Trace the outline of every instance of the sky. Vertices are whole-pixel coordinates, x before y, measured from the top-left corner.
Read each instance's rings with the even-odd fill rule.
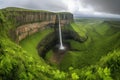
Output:
[[[120,18],[120,10],[119,6],[120,0],[0,0],[0,8],[11,7],[19,7],[31,9],[44,10],[54,11],[56,12],[60,11],[61,13],[61,11],[66,12],[64,11],[69,12],[70,12],[74,14],[75,16],[88,17],[92,16],[97,17],[107,17]]]

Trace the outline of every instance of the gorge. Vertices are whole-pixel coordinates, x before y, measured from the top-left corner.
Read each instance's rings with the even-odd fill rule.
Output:
[[[33,10],[25,9],[21,8],[9,7],[10,8],[0,9],[0,80],[119,80],[120,70],[120,27],[119,21],[106,20],[96,19],[83,19],[77,18],[75,19],[71,13],[65,12],[56,12],[58,13],[41,10]],[[65,50],[61,50],[64,45]],[[61,43],[62,48],[60,49],[59,50],[60,45]]]

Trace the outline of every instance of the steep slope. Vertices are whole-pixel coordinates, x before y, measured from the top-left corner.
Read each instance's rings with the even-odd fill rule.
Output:
[[[55,79],[65,79],[66,77],[64,72],[60,72],[59,70],[53,68],[46,64],[42,58],[37,56],[38,57],[30,55],[29,52],[27,52],[20,47],[20,46],[16,44],[12,41],[11,40],[10,35],[9,37],[9,33],[8,33],[11,28],[15,28],[16,26],[14,25],[16,25],[14,21],[12,23],[11,18],[9,21],[7,14],[4,10],[0,10],[0,80],[8,80],[6,79],[13,80],[22,80],[20,79],[29,80],[33,80],[31,79],[38,80],[50,80],[54,78]],[[49,33],[52,31],[47,32]]]
[[[60,65],[60,68],[63,70],[67,70],[69,66],[80,69],[85,67],[88,66],[99,64],[99,62],[103,56],[106,56],[106,60],[104,57],[103,61],[104,60],[109,63],[105,63],[101,61],[100,64],[105,64],[102,66],[107,67],[105,66],[106,64],[108,68],[110,68],[112,74],[110,74],[114,77],[118,77],[118,73],[120,74],[118,71],[120,66],[119,65],[119,59],[120,51],[119,53],[120,47],[120,30],[118,22],[115,22],[117,23],[111,21],[111,24],[110,21],[93,21],[87,20],[82,22],[78,22],[71,24],[72,28],[81,36],[88,36],[88,40],[85,40],[87,41],[81,43],[71,40],[72,51],[69,51],[64,57]],[[113,62],[111,61],[110,61],[113,55],[115,56]],[[110,67],[112,66],[108,64],[110,63],[111,64],[115,65],[113,66],[115,67]],[[116,58],[117,62],[114,62],[114,61]],[[115,70],[112,70],[116,67],[115,66],[117,66]]]
[[[86,33],[88,35],[88,39],[86,42],[82,43],[70,40],[71,46],[73,49],[67,53],[60,65],[60,71],[58,68],[48,65],[42,58],[37,55],[33,56],[35,51],[31,52],[26,51],[24,50],[26,47],[21,48],[19,45],[12,41],[8,33],[11,28],[16,28],[16,25],[14,21],[10,20],[6,17],[7,13],[4,12],[6,11],[0,10],[0,80],[22,80],[20,79],[27,80],[115,80],[113,79],[118,80],[120,79],[119,75],[120,75],[119,70],[120,72],[120,49],[119,51],[120,45],[120,36],[119,27],[115,27],[107,22],[103,23],[105,22],[98,21],[94,23],[89,23],[85,22],[81,23],[78,22],[77,25],[74,23],[70,25],[73,26],[69,28],[72,30],[75,30],[80,36],[85,37],[86,37]],[[32,35],[26,38],[26,40],[35,35],[39,34],[39,32],[37,33]],[[43,35],[41,36],[46,36],[47,34],[45,35],[43,30]],[[119,24],[118,24],[113,23],[117,26],[119,26]],[[41,40],[42,37],[37,40]],[[48,34],[52,31],[48,32]],[[25,43],[21,44],[24,45]],[[35,37],[31,38],[34,39],[34,38]],[[32,55],[29,54],[33,53],[32,54]],[[45,31],[46,33],[46,28]]]

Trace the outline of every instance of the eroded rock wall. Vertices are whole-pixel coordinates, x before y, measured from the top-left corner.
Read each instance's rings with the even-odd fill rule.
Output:
[[[68,24],[73,21],[73,15],[70,13],[55,13],[51,12],[43,11],[21,11],[17,10],[19,11],[14,11],[10,10],[8,11],[4,10],[5,15],[7,18],[9,20],[14,24],[15,28],[11,29],[10,33],[12,38],[14,38],[12,39],[18,43],[22,40],[28,36],[37,32],[41,30],[45,29],[49,27],[55,27],[53,28],[58,27],[55,25],[57,21],[58,24],[58,14],[59,14],[60,18],[61,22],[60,20],[61,26],[67,25],[65,24]]]

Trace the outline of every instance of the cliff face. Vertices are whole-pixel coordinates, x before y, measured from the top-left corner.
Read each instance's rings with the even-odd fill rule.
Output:
[[[64,13],[66,12],[62,13],[56,13],[44,11],[39,11],[25,10],[21,11],[23,10],[16,10],[18,11],[13,10],[9,10],[5,9],[4,11],[3,9],[3,12],[8,20],[9,20],[14,24],[15,28],[13,29],[11,29],[10,33],[12,38],[17,42],[18,42],[30,35],[35,33],[41,30],[45,29],[49,27],[53,27],[57,26],[54,24],[58,23],[58,14],[59,14],[60,18],[61,27],[62,26],[63,26],[67,24],[68,24],[73,21],[73,15],[70,13]]]

